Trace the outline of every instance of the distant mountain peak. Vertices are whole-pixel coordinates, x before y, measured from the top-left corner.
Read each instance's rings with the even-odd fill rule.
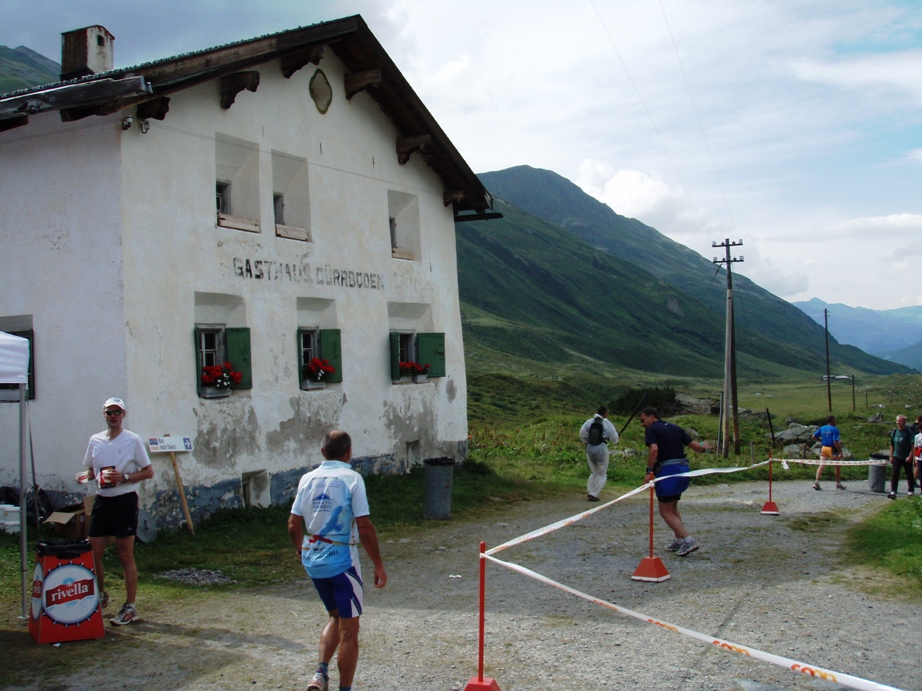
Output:
[[[60,65],[31,49],[22,45],[12,49],[6,46],[0,46],[0,95],[23,89],[59,81]]]

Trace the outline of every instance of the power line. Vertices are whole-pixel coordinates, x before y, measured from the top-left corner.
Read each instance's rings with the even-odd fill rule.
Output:
[[[721,192],[730,220],[731,229],[736,227],[733,215],[722,182],[703,122],[700,115],[679,51],[661,0],[658,0],[659,5],[683,76],[696,116]]]
[[[700,212],[673,158],[669,149],[652,116],[618,49],[616,44],[596,6],[594,0],[589,0],[603,30],[608,38],[617,57],[648,118],[659,141],[689,201],[694,209],[702,228],[705,224]]]

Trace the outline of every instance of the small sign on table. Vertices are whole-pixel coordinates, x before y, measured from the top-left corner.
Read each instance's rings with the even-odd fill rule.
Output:
[[[193,446],[191,437],[180,437],[167,436],[163,437],[149,437],[148,441],[151,453],[193,451]]]
[[[192,439],[186,436],[174,436],[167,434],[160,437],[147,437],[151,453],[169,453],[174,470],[179,495],[189,531],[194,538],[194,528],[187,502],[178,463],[176,457],[176,452],[188,452],[193,450]]]

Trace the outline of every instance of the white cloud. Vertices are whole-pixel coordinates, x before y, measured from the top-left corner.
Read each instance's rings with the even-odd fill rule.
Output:
[[[746,260],[742,263],[734,265],[734,271],[740,273],[776,295],[785,299],[808,292],[811,286],[811,279],[822,260],[821,257],[774,258],[763,254],[759,242],[751,239],[745,241],[739,252]]]
[[[922,50],[917,49],[887,53],[867,55],[852,59],[839,60],[831,62],[795,61],[790,64],[797,79],[830,85],[845,87],[861,95],[865,105],[873,104],[878,99],[867,99],[868,91],[874,92],[881,98],[910,97],[917,105],[922,104]],[[890,108],[893,104],[880,104]]]
[[[479,173],[524,164],[556,171],[624,215],[635,217],[708,257],[713,239],[743,238],[747,257],[741,271],[777,294],[866,306],[922,303],[916,284],[897,273],[892,255],[917,256],[922,214],[916,169],[922,158],[922,3],[893,0],[862,2],[783,0],[599,0],[565,5],[555,0],[468,0],[463,7],[425,0],[279,0],[269,3],[163,1],[147,6],[103,0],[5,0],[0,45],[25,45],[58,60],[61,31],[101,22],[116,35],[116,64],[121,66],[359,13],[472,168]]]

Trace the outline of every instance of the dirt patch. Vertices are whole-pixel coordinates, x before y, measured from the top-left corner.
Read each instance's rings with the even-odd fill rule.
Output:
[[[649,501],[643,496],[617,504],[574,525],[496,555],[593,596],[658,619],[747,646],[898,687],[921,688],[913,643],[922,627],[920,606],[864,592],[865,579],[877,593],[880,576],[840,562],[840,545],[846,528],[883,505],[886,499],[856,486],[845,491],[814,492],[807,481],[775,484],[774,498],[782,514],[776,518],[759,514],[767,491],[764,483],[693,487],[680,504],[686,523],[703,547],[685,560],[663,550],[670,538],[657,515],[654,546],[673,577],[664,583],[642,583],[629,578],[648,549]],[[627,688],[650,689],[817,689],[837,686],[719,649],[588,602],[494,564],[488,564],[486,676],[495,677],[503,691]],[[176,601],[146,603],[141,592],[142,623],[109,631],[105,640],[78,643],[92,661],[73,671],[49,673],[30,688],[79,689],[303,689],[312,673],[324,612],[307,580],[282,587],[191,594]],[[387,541],[381,546],[389,573],[389,587],[367,592],[361,633],[362,650],[354,689],[462,690],[477,669],[478,542],[492,546],[591,507],[580,495],[569,499],[515,504],[502,517],[480,522],[438,524],[411,539]],[[51,660],[57,650],[47,645],[40,654]]]

